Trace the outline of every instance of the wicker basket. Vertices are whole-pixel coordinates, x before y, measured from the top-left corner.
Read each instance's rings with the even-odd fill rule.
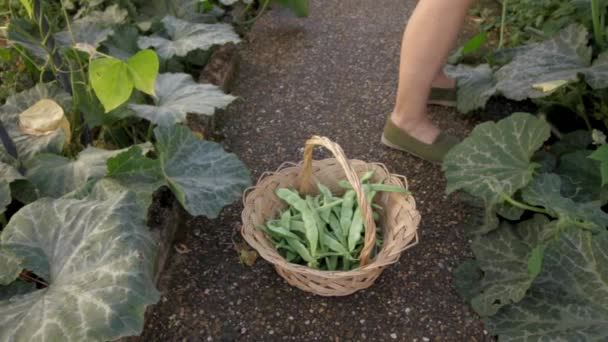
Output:
[[[266,260],[274,265],[278,273],[290,284],[303,290],[323,296],[344,296],[369,287],[374,283],[385,267],[396,262],[402,252],[418,243],[417,229],[420,219],[413,196],[409,195],[381,192],[374,201],[383,207],[380,220],[383,229],[384,245],[372,261],[368,259],[374,245],[376,228],[372,215],[372,210],[366,199],[358,177],[370,170],[375,170],[374,180],[407,188],[407,181],[405,177],[389,173],[384,165],[356,160],[347,160],[340,146],[323,137],[315,136],[306,142],[303,162],[299,164],[285,163],[276,172],[263,174],[256,185],[245,192],[244,199],[242,234],[245,240]],[[345,191],[338,186],[338,182],[346,178],[353,185],[359,203],[367,203],[361,209],[365,224],[365,234],[364,247],[361,253],[361,267],[350,271],[322,271],[288,262],[279,254],[264,232],[255,227],[265,223],[268,219],[277,217],[287,206],[275,195],[275,189],[283,187],[299,188],[301,193],[317,194],[316,181],[324,184],[335,194],[341,194]],[[315,145],[323,146],[333,153],[335,157],[318,161],[312,161],[312,153]]]

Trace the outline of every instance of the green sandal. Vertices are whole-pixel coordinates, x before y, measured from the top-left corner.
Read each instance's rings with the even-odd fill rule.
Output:
[[[440,163],[449,150],[460,142],[459,139],[453,136],[441,133],[432,144],[426,144],[416,139],[396,126],[389,117],[388,117],[384,130],[381,141],[385,145],[391,148],[406,152],[420,158],[436,164]]]
[[[438,88],[432,87],[427,103],[433,105],[439,105],[449,107],[457,107],[457,94],[458,90],[457,86],[453,88]]]

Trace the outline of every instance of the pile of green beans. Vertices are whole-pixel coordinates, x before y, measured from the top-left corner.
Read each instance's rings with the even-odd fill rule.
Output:
[[[364,244],[364,221],[355,192],[349,182],[344,180],[338,183],[346,191],[342,197],[335,197],[327,187],[321,184],[317,184],[320,193],[316,196],[302,196],[296,191],[285,188],[276,189],[276,195],[288,204],[288,208],[282,212],[278,219],[270,219],[260,229],[264,230],[278,251],[287,261],[322,270],[351,270],[359,267],[360,254]],[[384,191],[402,193],[409,193],[402,187],[380,183],[371,183],[374,174],[371,170],[360,179],[367,199],[371,204],[377,193]],[[378,228],[376,234],[376,243],[371,256],[373,257],[382,246],[382,230]],[[372,204],[374,220],[378,222],[382,208],[376,204]]]

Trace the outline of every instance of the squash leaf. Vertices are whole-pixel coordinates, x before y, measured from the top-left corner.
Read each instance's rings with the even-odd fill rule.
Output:
[[[158,75],[155,87],[156,96],[154,105],[133,104],[128,107],[134,111],[136,116],[146,119],[155,124],[162,126],[169,126],[178,123],[185,123],[188,113],[204,115],[213,115],[216,108],[223,109],[236,98],[224,93],[219,87],[209,84],[199,84],[195,82],[190,75],[178,73],[166,73]]]
[[[0,299],[0,340],[97,341],[114,340],[123,336],[137,335],[142,331],[145,307],[159,300],[159,294],[154,287],[151,276],[157,249],[144,222],[145,214],[136,204],[132,194],[124,193],[105,200],[92,197],[84,200],[64,199],[41,199],[23,208],[13,216],[0,238],[2,248],[10,251],[22,260],[23,268],[30,270],[47,282],[50,286],[19,295],[18,300]]]
[[[199,50],[206,50],[215,45],[221,45],[230,42],[238,43],[240,39],[231,25],[222,23],[218,24],[202,24],[194,23],[179,19],[172,16],[167,16],[161,20],[167,32],[168,38],[158,35],[139,37],[138,44],[141,49],[153,47],[162,59],[169,59],[174,56],[185,57],[190,51]]]

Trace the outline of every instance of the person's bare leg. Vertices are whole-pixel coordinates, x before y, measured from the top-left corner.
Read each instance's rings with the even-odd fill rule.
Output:
[[[409,21],[404,35],[401,53],[399,83],[395,107],[391,116],[393,123],[417,139],[428,144],[432,144],[441,131],[429,119],[426,114],[427,100],[432,86],[447,87],[453,86],[448,77],[443,74],[442,69],[448,54],[457,38],[468,9],[475,0],[420,0]]]

